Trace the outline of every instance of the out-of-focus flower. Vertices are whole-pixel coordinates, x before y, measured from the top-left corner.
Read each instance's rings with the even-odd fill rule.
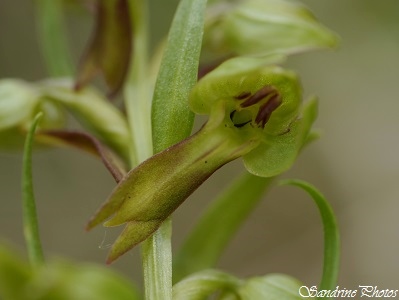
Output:
[[[78,264],[67,261],[49,261],[45,265],[35,268],[30,265],[18,255],[16,250],[0,244],[0,295],[1,299],[16,299],[31,300],[35,299],[50,300],[63,300],[61,299],[86,300],[90,299],[101,300],[117,299],[120,300],[136,300],[141,298],[135,287],[128,280],[106,268],[92,264]]]
[[[109,95],[112,96],[116,94],[122,86],[128,70],[132,46],[132,25],[130,14],[129,4],[127,0],[97,0],[95,3],[96,23],[93,35],[79,67],[75,88],[78,90],[84,86],[98,73],[102,73],[106,83],[109,88]]]
[[[204,47],[205,55],[220,57],[239,55],[254,56],[264,56],[276,53],[288,55],[294,53],[323,48],[330,48],[336,46],[338,38],[334,33],[319,23],[310,11],[298,2],[283,0],[242,0],[229,2],[223,1],[217,1],[209,7],[204,36]]]
[[[93,88],[86,88],[79,91],[74,91],[72,82],[68,80],[50,80],[34,83],[12,79],[0,80],[0,148],[20,147],[23,145],[24,137],[30,123],[37,112],[42,111],[43,117],[40,123],[39,130],[57,130],[65,127],[65,110],[70,111],[86,128],[117,153],[126,161],[129,160],[130,134],[126,119],[120,111],[104,97]]]
[[[43,111],[43,116],[40,128],[45,129],[55,129],[63,127],[65,123],[65,117],[62,109],[59,103],[44,98],[40,89],[29,83],[21,80],[13,79],[4,79],[0,81],[0,148],[10,149],[19,148],[23,145],[24,140],[24,136],[28,129],[31,121],[38,111]]]

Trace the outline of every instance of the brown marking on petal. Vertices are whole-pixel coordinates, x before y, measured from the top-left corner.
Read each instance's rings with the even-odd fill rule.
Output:
[[[250,92],[243,92],[238,95],[234,97],[234,98],[238,100],[242,100],[247,98],[252,95],[251,94]]]
[[[275,110],[281,105],[282,101],[281,97],[279,94],[275,94],[270,98],[268,102],[261,106],[256,117],[255,122],[263,127],[265,126],[269,119],[273,111]]]
[[[243,108],[251,106],[259,102],[263,99],[268,96],[274,95],[278,93],[275,87],[268,85],[269,86],[265,86],[259,90],[253,95],[242,103],[241,102],[241,107]]]

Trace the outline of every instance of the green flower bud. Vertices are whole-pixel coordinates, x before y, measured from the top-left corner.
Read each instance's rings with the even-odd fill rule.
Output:
[[[86,88],[79,91],[74,91],[72,81],[63,79],[42,81],[38,83],[30,83],[20,80],[7,79],[0,81],[0,147],[12,148],[23,146],[24,136],[32,119],[39,111],[43,112],[43,117],[40,123],[39,129],[46,129],[55,130],[65,127],[65,108],[72,112],[77,119],[100,139],[114,150],[125,160],[129,160],[130,134],[127,122],[123,114],[103,96],[93,88]]]
[[[41,88],[43,93],[46,97],[63,105],[86,127],[98,137],[102,141],[118,153],[125,161],[129,161],[130,134],[128,125],[125,116],[120,111],[95,89],[88,87],[75,92],[72,87],[72,83],[68,80],[48,80],[41,83]]]
[[[72,83],[68,80],[49,80],[41,83],[41,91],[46,97],[66,107],[78,120],[101,140],[108,145],[114,150],[127,162],[129,157],[130,137],[130,131],[125,116],[112,104],[94,88],[85,88],[75,92],[72,87]]]
[[[40,96],[40,92],[29,84],[28,84],[21,80],[9,79],[0,80],[0,130],[8,129],[30,121],[33,111],[39,102]]]
[[[65,123],[65,116],[62,109],[58,103],[44,98],[41,89],[37,86],[21,80],[13,79],[4,79],[0,81],[0,147],[8,149],[19,148],[23,145],[24,140],[24,136],[27,131],[31,121],[38,111],[43,111],[43,118],[39,128],[43,129],[54,129],[61,128]]]
[[[225,63],[198,82],[191,92],[190,105],[194,113],[209,114],[209,120],[200,131],[183,141],[153,156],[131,171],[123,178],[107,200],[87,225],[87,230],[105,221],[104,226],[115,226],[127,223],[126,227],[114,244],[108,258],[109,263],[151,235],[172,212],[198,187],[214,172],[225,164],[240,157],[244,158],[245,165],[250,172],[260,176],[274,176],[288,169],[295,159],[313,120],[306,117],[306,123],[297,119],[301,101],[301,93],[297,78],[294,73],[275,66],[243,68],[240,61],[236,59]]]
[[[75,88],[78,90],[84,86],[99,72],[101,72],[110,90],[109,93],[111,97],[119,91],[122,86],[127,73],[130,59],[132,44],[132,32],[131,19],[129,11],[129,4],[127,0],[109,0],[105,1],[95,1],[96,17],[96,24],[91,41],[79,67]]]
[[[224,55],[228,53],[235,55],[249,55],[264,56],[272,53],[289,54],[316,49],[334,47],[337,43],[337,36],[317,21],[310,11],[299,3],[285,0],[242,0],[231,4],[219,3],[209,7],[209,11],[204,38],[204,47],[208,54],[215,54]]]

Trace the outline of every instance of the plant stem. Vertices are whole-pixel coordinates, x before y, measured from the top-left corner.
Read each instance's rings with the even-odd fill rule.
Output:
[[[32,265],[41,265],[44,261],[42,249],[40,240],[38,224],[32,179],[32,149],[35,130],[42,113],[39,113],[35,118],[27,135],[24,150],[23,160],[22,189],[23,213],[23,221],[24,233],[28,251],[29,258]]]
[[[149,77],[148,73],[149,69],[148,64],[148,9],[146,1],[140,0],[130,1],[130,8],[133,32],[133,43],[130,67],[128,76],[124,91],[125,102],[133,145],[134,148],[131,155],[131,168],[146,159],[152,155],[151,108],[151,94],[150,85],[148,81]]]
[[[68,50],[65,31],[63,27],[62,6],[62,1],[58,0],[37,0],[37,29],[43,56],[47,65],[48,72],[52,76],[65,76],[73,74],[71,59]]]
[[[130,128],[132,136],[133,148],[131,158],[131,168],[151,156],[153,152],[151,121],[151,88],[149,80],[148,53],[148,9],[146,1],[142,0],[130,0],[130,8],[133,25],[133,41],[134,41],[131,65],[124,91],[125,101]],[[145,294],[145,299],[154,299],[165,300],[172,299],[172,263],[171,240],[171,220],[167,220],[153,236],[142,243],[141,253],[143,266],[143,270]]]
[[[142,244],[142,251],[143,267],[145,287],[145,299],[152,300],[172,300],[172,256],[171,245],[172,223],[171,218],[168,218],[155,233]]]

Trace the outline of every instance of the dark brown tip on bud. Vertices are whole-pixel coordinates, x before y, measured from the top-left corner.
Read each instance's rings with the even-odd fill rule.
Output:
[[[264,86],[264,87],[257,91],[257,92],[242,103],[241,106],[243,108],[251,106],[257,103],[263,99],[268,96],[277,94],[277,90],[272,86]]]
[[[106,265],[110,265],[114,260],[111,258],[107,258],[106,263]]]
[[[261,106],[256,117],[255,122],[262,127],[264,127],[268,121],[273,111],[275,110],[281,105],[282,101],[281,97],[279,94],[275,94],[270,98],[268,102]]]

